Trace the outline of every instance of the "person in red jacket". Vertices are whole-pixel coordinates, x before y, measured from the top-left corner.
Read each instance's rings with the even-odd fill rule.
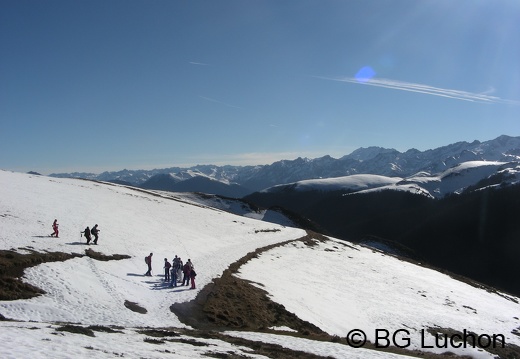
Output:
[[[51,237],[56,236],[54,237],[58,238],[59,231],[58,228],[59,224],[57,223],[57,219],[55,219],[52,225],[53,230],[54,232],[50,235]]]
[[[191,289],[196,289],[195,282],[195,278],[197,274],[196,273],[193,267],[192,267],[190,271],[191,287]]]

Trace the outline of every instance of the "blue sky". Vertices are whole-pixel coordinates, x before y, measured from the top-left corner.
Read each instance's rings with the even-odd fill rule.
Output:
[[[426,150],[459,141],[489,140],[502,135],[520,136],[520,2],[513,0],[364,0],[289,0],[185,1],[169,0],[49,1],[3,0],[0,4],[0,169],[19,171],[35,170],[41,173],[160,168],[201,164],[266,165],[278,160],[329,155],[338,158],[360,147],[378,146],[405,151],[411,148]]]

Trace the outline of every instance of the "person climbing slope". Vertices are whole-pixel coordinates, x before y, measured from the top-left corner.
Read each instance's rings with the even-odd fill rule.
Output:
[[[148,257],[147,255],[145,258],[145,263],[147,264],[148,268],[147,273],[146,271],[145,276],[151,276],[152,268],[152,259],[153,253],[150,253]]]
[[[93,228],[91,229],[91,233],[94,237],[93,243],[97,245],[98,238],[98,234],[100,230],[98,228],[98,224],[95,224]]]
[[[91,232],[89,227],[87,226],[84,231],[83,233],[86,239],[86,243],[87,245],[90,244],[91,238]]]
[[[57,223],[57,219],[55,219],[52,225],[52,228],[54,232],[51,234],[49,235],[52,237],[56,236],[54,237],[58,238],[59,231],[58,228],[59,224]]]

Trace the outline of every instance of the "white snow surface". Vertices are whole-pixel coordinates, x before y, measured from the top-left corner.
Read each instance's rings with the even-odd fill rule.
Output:
[[[180,341],[166,341],[160,345],[144,340],[147,336],[138,332],[138,328],[186,328],[168,308],[174,303],[193,300],[201,288],[220,275],[232,263],[255,249],[305,236],[304,230],[240,216],[203,205],[189,195],[158,193],[111,184],[74,179],[62,179],[0,171],[0,249],[27,253],[31,251],[76,253],[82,256],[89,247],[106,255],[121,254],[131,256],[124,260],[97,261],[85,256],[61,262],[44,263],[27,269],[22,280],[46,291],[44,295],[24,300],[0,301],[0,314],[13,321],[0,321],[0,338],[2,342],[2,358],[140,357],[153,358],[206,358],[208,353],[232,353],[252,358],[266,358],[252,353],[250,349],[219,340],[190,338],[210,346],[196,346]],[[520,345],[520,337],[511,333],[520,329],[518,298],[473,287],[432,270],[415,265],[371,249],[330,238],[311,247],[298,241],[266,251],[240,268],[239,277],[252,281],[268,292],[271,298],[302,319],[311,322],[329,334],[345,337],[354,329],[364,330],[369,341],[374,341],[376,328],[394,332],[403,328],[409,331],[410,349],[420,348],[420,332],[431,327],[450,328],[460,331],[467,330],[482,334],[503,334],[508,344]],[[280,334],[245,332],[227,332],[233,335],[335,358],[396,358],[405,356],[334,343],[323,343],[286,335],[293,328],[280,328]],[[163,282],[163,258],[172,259],[176,254],[185,261],[190,257],[197,271],[197,289],[191,290],[184,287],[171,288]],[[115,333],[95,332],[95,337],[55,331],[63,323],[73,323],[122,327]],[[80,232],[87,226],[92,227],[96,222],[101,230],[98,246],[87,246]],[[493,358],[492,353],[471,348],[449,348],[453,352],[479,358]],[[123,305],[126,299],[147,308],[147,314],[134,313]],[[153,251],[153,277],[143,276],[147,268],[143,258]],[[60,225],[60,238],[49,237],[54,218]],[[431,344],[432,336],[426,332],[426,344]],[[425,350],[444,352],[448,350],[434,348]]]
[[[286,187],[294,187],[295,190],[300,191],[308,191],[312,190],[331,191],[343,190],[347,191],[351,190],[354,191],[394,184],[395,184],[403,179],[399,177],[391,177],[369,174],[360,174],[356,175],[352,175],[332,178],[318,179],[304,180],[292,183],[271,187],[261,192],[267,192],[274,191]]]
[[[412,182],[419,185],[435,197],[441,197],[449,193],[459,193],[471,185],[475,184],[482,179],[487,178],[495,173],[506,164],[505,162],[489,161],[467,161],[444,171],[438,175],[429,177],[422,175],[407,178],[406,182]]]
[[[298,241],[275,248],[241,266],[239,277],[252,281],[269,293],[274,301],[280,303],[303,319],[316,325],[330,334],[345,337],[352,329],[363,329],[369,341],[375,342],[377,330],[382,329],[394,333],[402,329],[409,330],[410,349],[422,350],[421,330],[438,327],[455,329],[461,332],[465,329],[475,333],[504,334],[508,343],[520,344],[518,336],[511,333],[519,324],[518,314],[520,309],[517,298],[497,295],[455,280],[444,274],[386,255],[379,251],[337,240],[332,240],[310,247]],[[474,357],[484,357],[488,355],[472,349],[462,350],[451,349],[458,354],[470,355]],[[264,267],[278,274],[284,280],[273,280],[263,272]],[[426,333],[424,343],[428,346],[435,339]],[[433,351],[441,353],[446,349]],[[324,285],[329,280],[330,285]]]
[[[212,194],[188,193],[177,193],[156,191],[164,196],[181,200],[188,201],[205,206],[208,208],[219,209],[231,213],[250,218],[278,224],[285,226],[295,227],[295,223],[279,212],[268,209],[254,209],[249,205],[240,200],[220,197],[220,196]]]

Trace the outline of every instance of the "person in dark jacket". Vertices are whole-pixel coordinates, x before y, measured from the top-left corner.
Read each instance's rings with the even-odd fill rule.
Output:
[[[185,286],[183,285],[189,286],[190,276],[191,267],[188,261],[184,266],[183,269],[183,280],[182,285]]]
[[[91,232],[88,226],[87,226],[84,231],[83,233],[86,239],[86,244],[90,244],[91,238]]]
[[[171,274],[171,280],[170,287],[177,287],[178,276],[178,272],[181,265],[181,263],[180,258],[175,255],[175,257],[172,261]]]
[[[147,255],[145,258],[145,263],[147,264],[148,268],[147,273],[146,271],[145,276],[151,276],[152,266],[152,259],[153,253],[150,253],[148,257]]]
[[[98,224],[95,224],[93,228],[91,229],[91,233],[94,237],[93,243],[97,245],[98,238],[98,234],[100,230],[98,228]]]
[[[168,261],[167,258],[164,258],[164,270],[165,276],[164,280],[165,282],[169,282],[170,280],[170,271],[171,265]]]

